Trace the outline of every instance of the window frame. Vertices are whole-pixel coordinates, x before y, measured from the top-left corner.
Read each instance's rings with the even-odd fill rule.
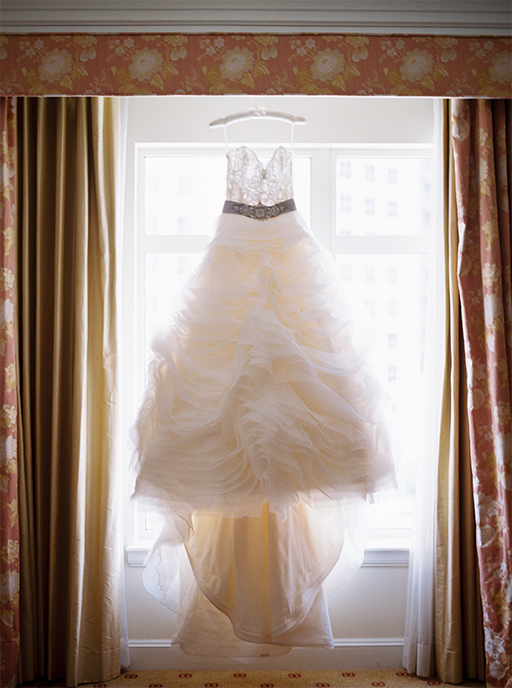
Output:
[[[144,329],[136,324],[144,321],[144,294],[140,287],[144,278],[144,256],[146,252],[203,252],[210,238],[208,235],[158,235],[144,234],[144,159],[146,155],[176,156],[217,157],[224,158],[226,154],[225,145],[204,143],[199,144],[167,142],[160,144],[139,143],[135,145],[133,186],[134,222],[124,241],[125,271],[123,301],[124,339],[131,351],[124,350],[125,370],[131,370],[133,374],[129,384],[131,397],[124,410],[125,427],[131,426],[144,388],[142,381],[145,375],[139,364],[145,350]],[[434,157],[434,143],[403,143],[294,145],[294,156],[309,156],[311,160],[311,210],[310,229],[332,254],[405,254],[412,253],[433,254],[433,236],[388,236],[341,235],[336,233],[336,192],[330,194],[329,202],[325,204],[325,189],[336,185],[336,164],[339,157],[348,158],[348,163],[354,157]],[[389,529],[385,532],[371,533],[365,558],[365,565],[407,566],[409,544],[412,532],[409,528],[401,532]],[[136,536],[140,529],[136,508],[130,510],[125,535],[129,565],[140,566],[151,544]],[[271,153],[275,146],[250,144],[262,157]],[[129,477],[127,492],[131,492],[132,483]],[[220,200],[217,214],[221,212],[222,200]],[[127,304],[136,303],[135,309]]]

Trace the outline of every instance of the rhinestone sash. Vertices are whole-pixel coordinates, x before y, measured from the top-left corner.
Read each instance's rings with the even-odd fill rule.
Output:
[[[249,205],[228,200],[224,202],[223,213],[236,214],[258,220],[265,220],[276,217],[282,214],[296,210],[295,200],[289,199],[271,206],[259,205]]]

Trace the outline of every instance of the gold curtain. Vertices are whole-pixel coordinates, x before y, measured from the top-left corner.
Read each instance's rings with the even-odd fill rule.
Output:
[[[120,672],[120,583],[121,579],[120,504],[120,465],[116,446],[117,396],[116,233],[118,224],[120,105],[117,99],[101,98],[17,99],[17,239],[18,261],[20,431],[21,625],[20,680],[30,680],[39,675],[52,679],[65,674],[68,686],[106,680]]]
[[[445,369],[438,476],[436,539],[435,636],[437,674],[442,681],[459,684],[465,678],[476,678],[483,680],[485,676],[485,663],[483,649],[483,627],[477,564],[474,511],[472,491],[467,405],[467,385],[462,336],[459,292],[457,282],[458,238],[454,177],[454,163],[450,137],[450,102],[444,103],[444,183],[445,258],[446,338]]]

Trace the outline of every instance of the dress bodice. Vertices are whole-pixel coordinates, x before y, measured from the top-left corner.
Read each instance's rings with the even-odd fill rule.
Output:
[[[228,162],[226,200],[253,206],[273,206],[293,198],[292,167],[292,154],[282,146],[277,147],[266,167],[252,149],[243,146],[228,152],[227,156]]]

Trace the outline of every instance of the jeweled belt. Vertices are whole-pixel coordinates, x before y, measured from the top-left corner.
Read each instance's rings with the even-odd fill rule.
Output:
[[[249,205],[232,201],[226,200],[223,207],[223,213],[237,214],[254,219],[261,220],[265,220],[276,217],[282,214],[296,210],[295,200],[289,199],[271,206],[259,205]]]

